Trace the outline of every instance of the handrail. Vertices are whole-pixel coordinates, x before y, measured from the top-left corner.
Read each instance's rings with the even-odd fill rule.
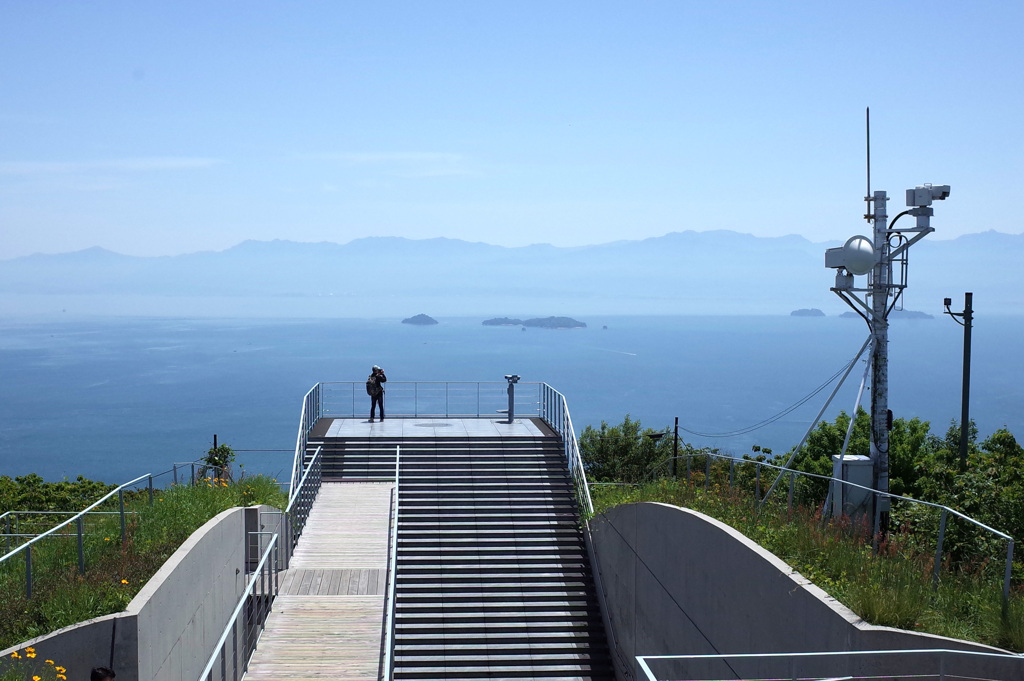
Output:
[[[307,521],[309,514],[319,492],[322,482],[322,446],[318,446],[297,487],[293,490],[284,512],[286,523],[285,529],[287,533],[287,552],[286,557],[290,560],[291,552],[295,547]]]
[[[400,501],[399,494],[400,459],[400,446],[396,446],[395,481],[392,506],[392,540],[390,550],[388,572],[389,578],[387,627],[386,631],[384,669],[383,681],[392,681],[394,674],[394,642],[396,607],[395,600],[397,569],[397,558],[398,528]]]
[[[277,547],[278,533],[273,533],[270,541],[250,579],[218,641],[203,671],[199,677],[199,681],[205,681],[211,678],[213,667],[219,656],[222,656],[222,679],[227,677],[225,670],[227,662],[225,645],[228,637],[235,629],[241,610],[245,607],[257,584],[261,584],[264,588],[271,587],[269,602],[265,604],[267,612],[277,593],[277,586],[276,579],[272,581],[264,579],[264,572],[269,558]],[[242,669],[243,673],[247,669],[251,651],[248,647],[248,637],[243,643]],[[233,670],[237,673],[232,677],[237,679],[238,648],[236,644]],[[265,620],[265,616],[260,622],[261,628]],[[251,647],[255,650],[255,641]],[[275,571],[279,567],[275,564]]]
[[[817,658],[838,658],[843,657],[866,658],[874,663],[881,657],[888,657],[918,655],[935,655],[939,657],[937,663],[941,671],[945,657],[954,656],[967,656],[1003,660],[1010,662],[1021,662],[1021,656],[1012,654],[970,650],[934,649],[886,649],[884,650],[863,650],[775,653],[701,654],[673,655],[637,655],[635,658],[649,681],[658,681],[657,677],[650,668],[648,661],[658,661],[689,660],[705,662],[710,661],[743,660],[756,661],[760,660],[777,659],[789,662],[786,673],[791,675],[780,678],[802,678],[806,675],[798,675],[793,666],[798,660]],[[848,676],[848,670],[842,670],[841,677],[845,679],[877,678],[878,669],[874,671],[871,676]],[[940,679],[945,678],[941,673],[927,675]],[[821,670],[816,670],[814,678],[822,678]],[[763,673],[774,674],[778,669],[770,669]],[[919,667],[917,676],[925,676]],[[891,674],[882,673],[887,677]]]
[[[562,394],[546,383],[540,383],[539,416],[563,439],[563,449],[568,469],[573,480],[581,513],[586,516],[593,515],[593,506],[578,441],[576,437],[566,399]]]
[[[782,478],[783,474],[796,475],[827,481],[831,484],[837,483],[862,490],[872,494],[876,498],[885,497],[891,500],[898,500],[926,506],[942,511],[943,517],[941,522],[937,544],[937,554],[941,555],[946,514],[952,514],[1007,541],[1008,543],[1003,584],[1003,607],[1008,605],[1015,540],[1011,535],[995,529],[956,510],[938,503],[897,495],[829,476],[811,473],[752,459],[737,458],[724,454],[708,451],[707,452],[693,453],[668,458],[651,467],[648,472],[648,481],[653,480],[653,474],[657,469],[674,460],[683,459],[689,460],[695,457],[708,457],[708,467],[712,458],[729,460],[734,464],[753,464],[757,467],[765,467],[779,471],[776,482]],[[935,581],[938,577],[938,572],[941,561],[937,559],[935,565]],[[762,507],[767,500],[767,495],[758,501],[758,508]],[[878,516],[876,512],[874,534],[878,532]],[[790,494],[790,505],[792,502],[792,488]]]

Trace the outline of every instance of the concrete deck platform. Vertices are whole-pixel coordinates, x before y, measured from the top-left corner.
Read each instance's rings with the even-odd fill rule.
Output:
[[[539,418],[516,419],[510,424],[502,418],[435,418],[402,416],[371,422],[366,418],[323,418],[316,424],[311,437],[398,438],[408,439],[444,437],[498,437],[505,438],[550,436],[554,434]]]

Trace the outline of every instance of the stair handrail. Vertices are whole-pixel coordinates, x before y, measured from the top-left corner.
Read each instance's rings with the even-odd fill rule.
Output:
[[[395,601],[397,566],[398,523],[399,505],[400,445],[396,445],[395,482],[392,497],[392,521],[391,526],[392,538],[389,554],[388,577],[389,581],[387,597],[388,601],[387,624],[385,635],[385,654],[383,676],[383,681],[392,681],[394,674],[394,646],[395,616],[396,612]]]
[[[303,399],[297,436],[290,481],[289,492],[290,497],[296,488],[297,481],[301,479],[304,467],[304,460],[310,432],[323,414],[323,405],[321,397],[323,383],[317,382],[306,394]]]
[[[593,506],[580,449],[565,396],[546,383],[540,383],[541,392],[539,409],[540,417],[563,439],[563,449],[568,469],[572,478],[581,512],[587,516],[593,515]]]
[[[286,523],[285,531],[287,535],[286,547],[287,551],[286,557],[290,557],[302,533],[310,512],[322,485],[322,446],[318,446],[308,466],[306,466],[301,479],[297,487],[293,489],[284,512]]]

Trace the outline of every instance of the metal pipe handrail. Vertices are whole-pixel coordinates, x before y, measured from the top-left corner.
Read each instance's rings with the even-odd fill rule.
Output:
[[[112,490],[106,495],[78,513],[47,531],[37,536],[33,539],[9,551],[0,557],[0,563],[6,560],[35,543],[54,533],[58,530],[70,524],[119,492],[123,492],[124,489],[144,479],[153,478],[153,474],[146,474],[131,481],[123,484]],[[170,471],[166,471],[157,475],[163,475]]]
[[[389,574],[387,629],[386,629],[384,669],[383,681],[392,681],[394,673],[394,643],[396,608],[395,599],[397,571],[397,552],[400,499],[399,494],[400,468],[400,446],[396,446],[395,483],[393,497],[392,528],[392,540],[389,555],[388,576]]]
[[[649,480],[653,479],[653,471],[674,459],[690,459],[703,456],[707,457],[709,471],[711,458],[728,459],[733,463],[754,464],[757,468],[759,473],[762,466],[780,471],[776,479],[777,483],[787,473],[792,476],[799,475],[857,488],[875,495],[877,508],[877,497],[883,496],[891,500],[899,500],[919,504],[940,510],[942,514],[937,542],[937,554],[933,584],[937,584],[939,567],[944,537],[946,515],[951,514],[964,520],[1007,541],[1007,549],[1003,582],[1002,605],[1005,613],[1008,607],[1015,540],[1008,534],[995,529],[962,513],[944,505],[917,499],[895,495],[834,477],[810,473],[751,459],[740,459],[714,452],[694,453],[668,458],[649,469]],[[767,501],[767,495],[758,501],[758,508],[762,507]],[[876,511],[874,532],[878,531],[878,515]],[[790,497],[791,504],[793,489],[791,476]]]
[[[298,487],[292,491],[287,507],[285,509],[285,513],[290,513],[293,505],[306,485],[307,480],[314,467],[313,465],[321,455],[322,451],[322,446],[318,446],[311,461],[309,466],[305,467],[303,474]]]
[[[272,537],[257,566],[253,572],[254,577],[249,582],[239,600],[202,673],[198,678],[203,681],[209,678],[214,665],[230,634],[236,625],[239,615],[256,586],[261,580],[255,578],[255,575],[260,575],[265,568],[267,562],[272,552],[277,547],[278,533],[273,533]],[[276,597],[276,592],[271,594]]]
[[[887,649],[883,650],[860,650],[838,651],[770,653],[704,654],[667,655],[637,655],[635,658],[649,681],[658,681],[656,676],[649,667],[647,661],[669,660],[722,661],[734,659],[739,660],[775,659],[794,660],[803,658],[852,656],[857,657],[870,656],[874,658],[888,656],[919,655],[937,655],[941,656],[958,655],[973,656],[979,658],[990,658],[1019,661],[1022,656],[1005,653],[995,653],[984,651],[941,649]]]

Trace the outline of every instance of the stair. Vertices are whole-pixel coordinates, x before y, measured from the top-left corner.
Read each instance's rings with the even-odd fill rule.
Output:
[[[396,589],[395,679],[614,679],[591,575],[572,485],[566,469],[561,442],[556,438],[498,439],[431,440],[429,446],[402,446]]]

